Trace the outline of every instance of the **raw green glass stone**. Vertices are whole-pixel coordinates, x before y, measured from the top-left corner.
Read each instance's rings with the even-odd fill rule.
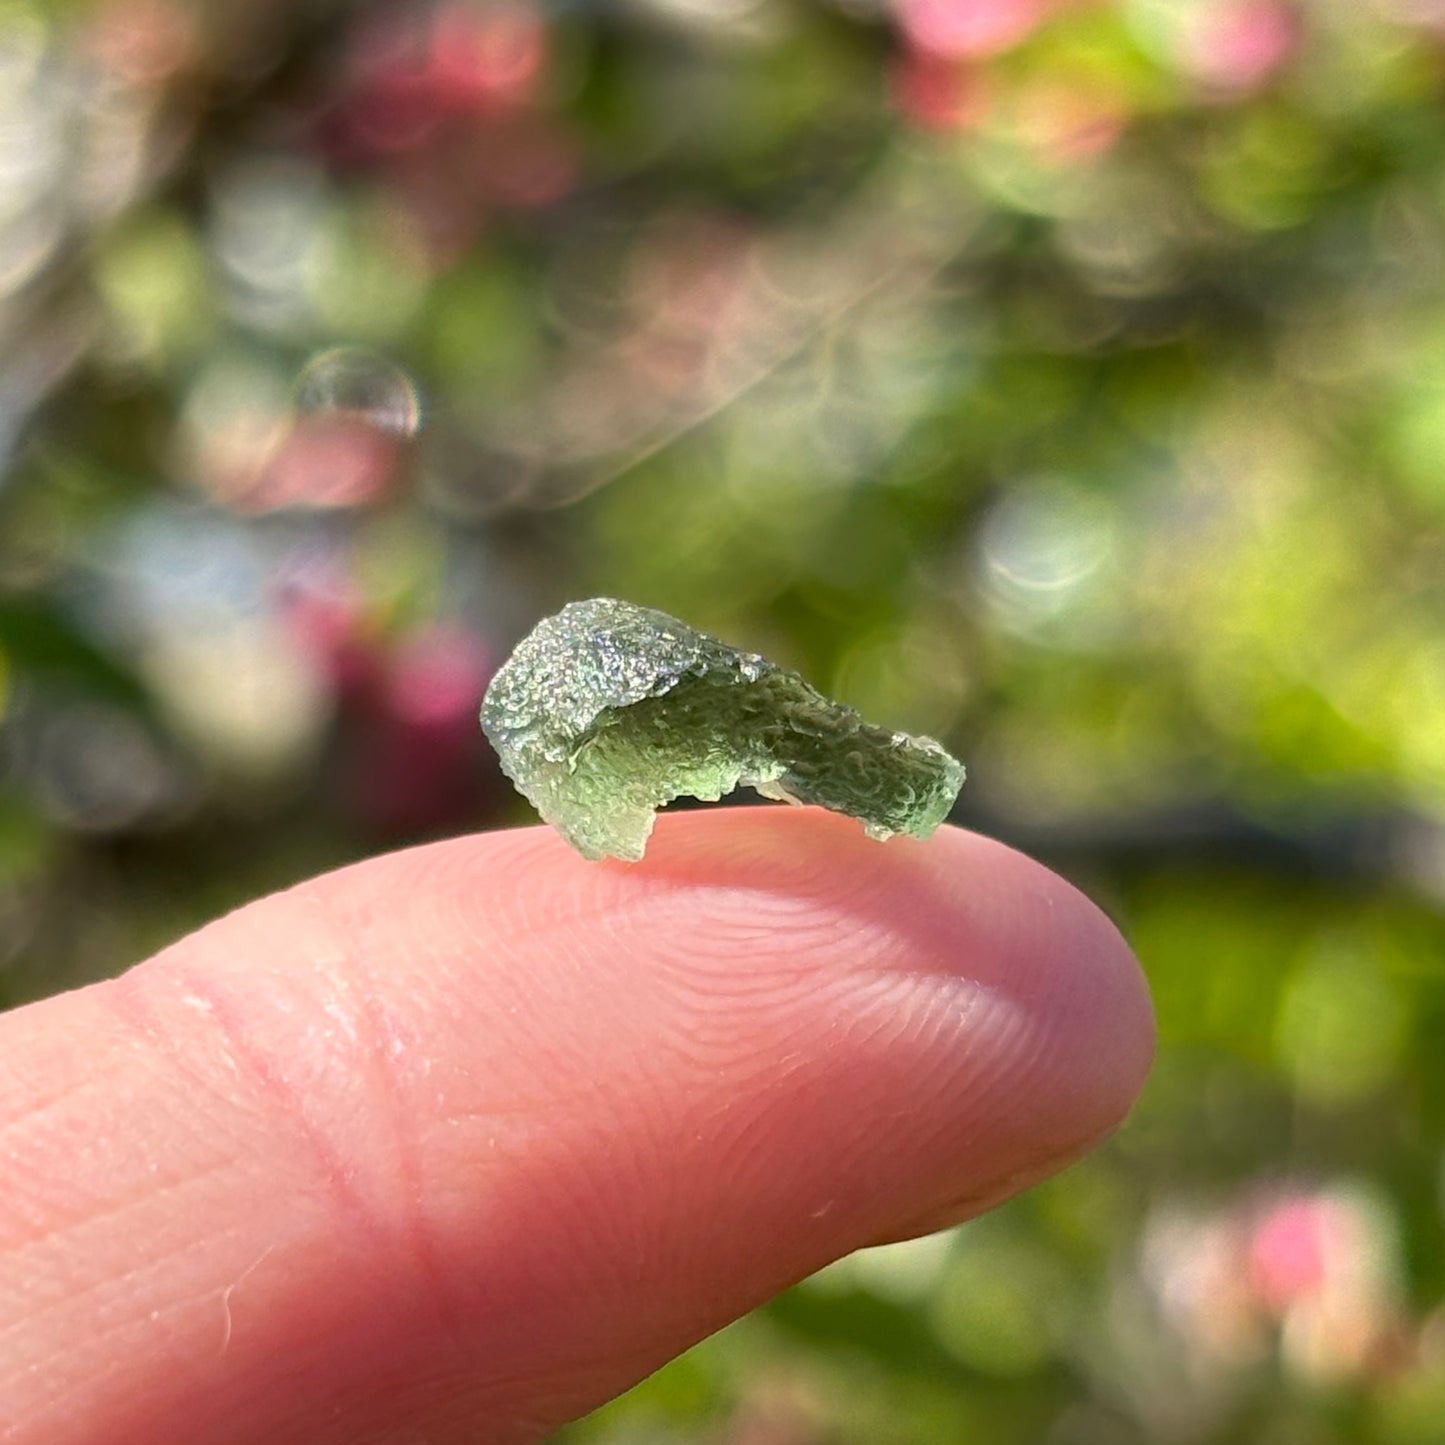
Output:
[[[683,794],[714,802],[744,783],[772,799],[815,804],[856,817],[874,839],[902,833],[925,839],[945,819],[962,785],[965,769],[934,740],[871,725],[851,709],[825,698],[797,674],[730,646],[661,612],[622,601],[602,598],[572,603],[538,624],[496,674],[484,699],[480,721],[507,774],[538,811],[587,858],[641,859],[657,808]]]

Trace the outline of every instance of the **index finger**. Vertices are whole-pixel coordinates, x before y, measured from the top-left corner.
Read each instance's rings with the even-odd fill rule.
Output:
[[[1116,931],[1079,893],[1018,853],[957,830],[878,847],[847,821],[806,809],[718,810],[664,817],[645,864],[588,865],[543,829],[488,835],[411,850],[326,876],[232,914],[120,979],[0,1019],[0,1146],[11,1176],[0,1210],[0,1436],[15,1445],[128,1445],[132,1442],[523,1441],[607,1398],[730,1318],[853,1247],[964,1217],[1071,1157],[1123,1117],[1148,1067],[1153,1027],[1141,977]]]

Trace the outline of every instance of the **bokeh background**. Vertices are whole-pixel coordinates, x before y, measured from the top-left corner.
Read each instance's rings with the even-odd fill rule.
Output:
[[[620,1445],[1225,1445],[1438,1445],[1445,1440],[1445,11],[1443,0],[391,0],[0,0],[0,1004],[103,977],[247,897],[385,847],[525,819],[475,728],[488,673],[540,614],[599,592],[656,605],[790,665],[880,722],[941,736],[971,768],[957,816],[1048,859],[1106,904],[1138,947],[1158,995],[1161,1057],[1138,1113],[1100,1153],[979,1223],[835,1265],[561,1437]]]

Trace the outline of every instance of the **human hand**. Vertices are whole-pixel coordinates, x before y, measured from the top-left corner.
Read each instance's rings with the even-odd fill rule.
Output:
[[[644,864],[587,864],[543,828],[489,834],[413,849],[324,876],[231,914],[120,978],[0,1017],[0,1440],[13,1445],[351,1445],[527,1442],[614,1395],[729,1319],[856,1247],[929,1231],[977,1213],[1077,1156],[1119,1122],[1141,1084],[1152,1050],[1152,1016],[1138,968],[1110,923],[1068,884],[1005,847],[949,827],[927,842],[869,843],[853,823],[809,809],[720,809],[663,816]]]

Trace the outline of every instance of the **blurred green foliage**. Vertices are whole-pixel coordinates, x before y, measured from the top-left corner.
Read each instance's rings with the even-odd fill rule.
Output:
[[[971,769],[958,816],[1053,861],[1111,907],[1144,958],[1159,1001],[1161,1059],[1139,1112],[1106,1149],[993,1216],[940,1238],[863,1254],[823,1272],[568,1433],[568,1440],[776,1445],[977,1440],[1062,1445],[1436,1445],[1445,1435],[1445,646],[1445,9],[1434,0],[613,0],[612,4],[5,0],[0,18],[0,1003],[102,977],[239,900],[387,844],[524,818],[479,741],[474,712],[490,668],[542,612],[598,592],[657,606],[790,665],[878,721],[940,736]]]

